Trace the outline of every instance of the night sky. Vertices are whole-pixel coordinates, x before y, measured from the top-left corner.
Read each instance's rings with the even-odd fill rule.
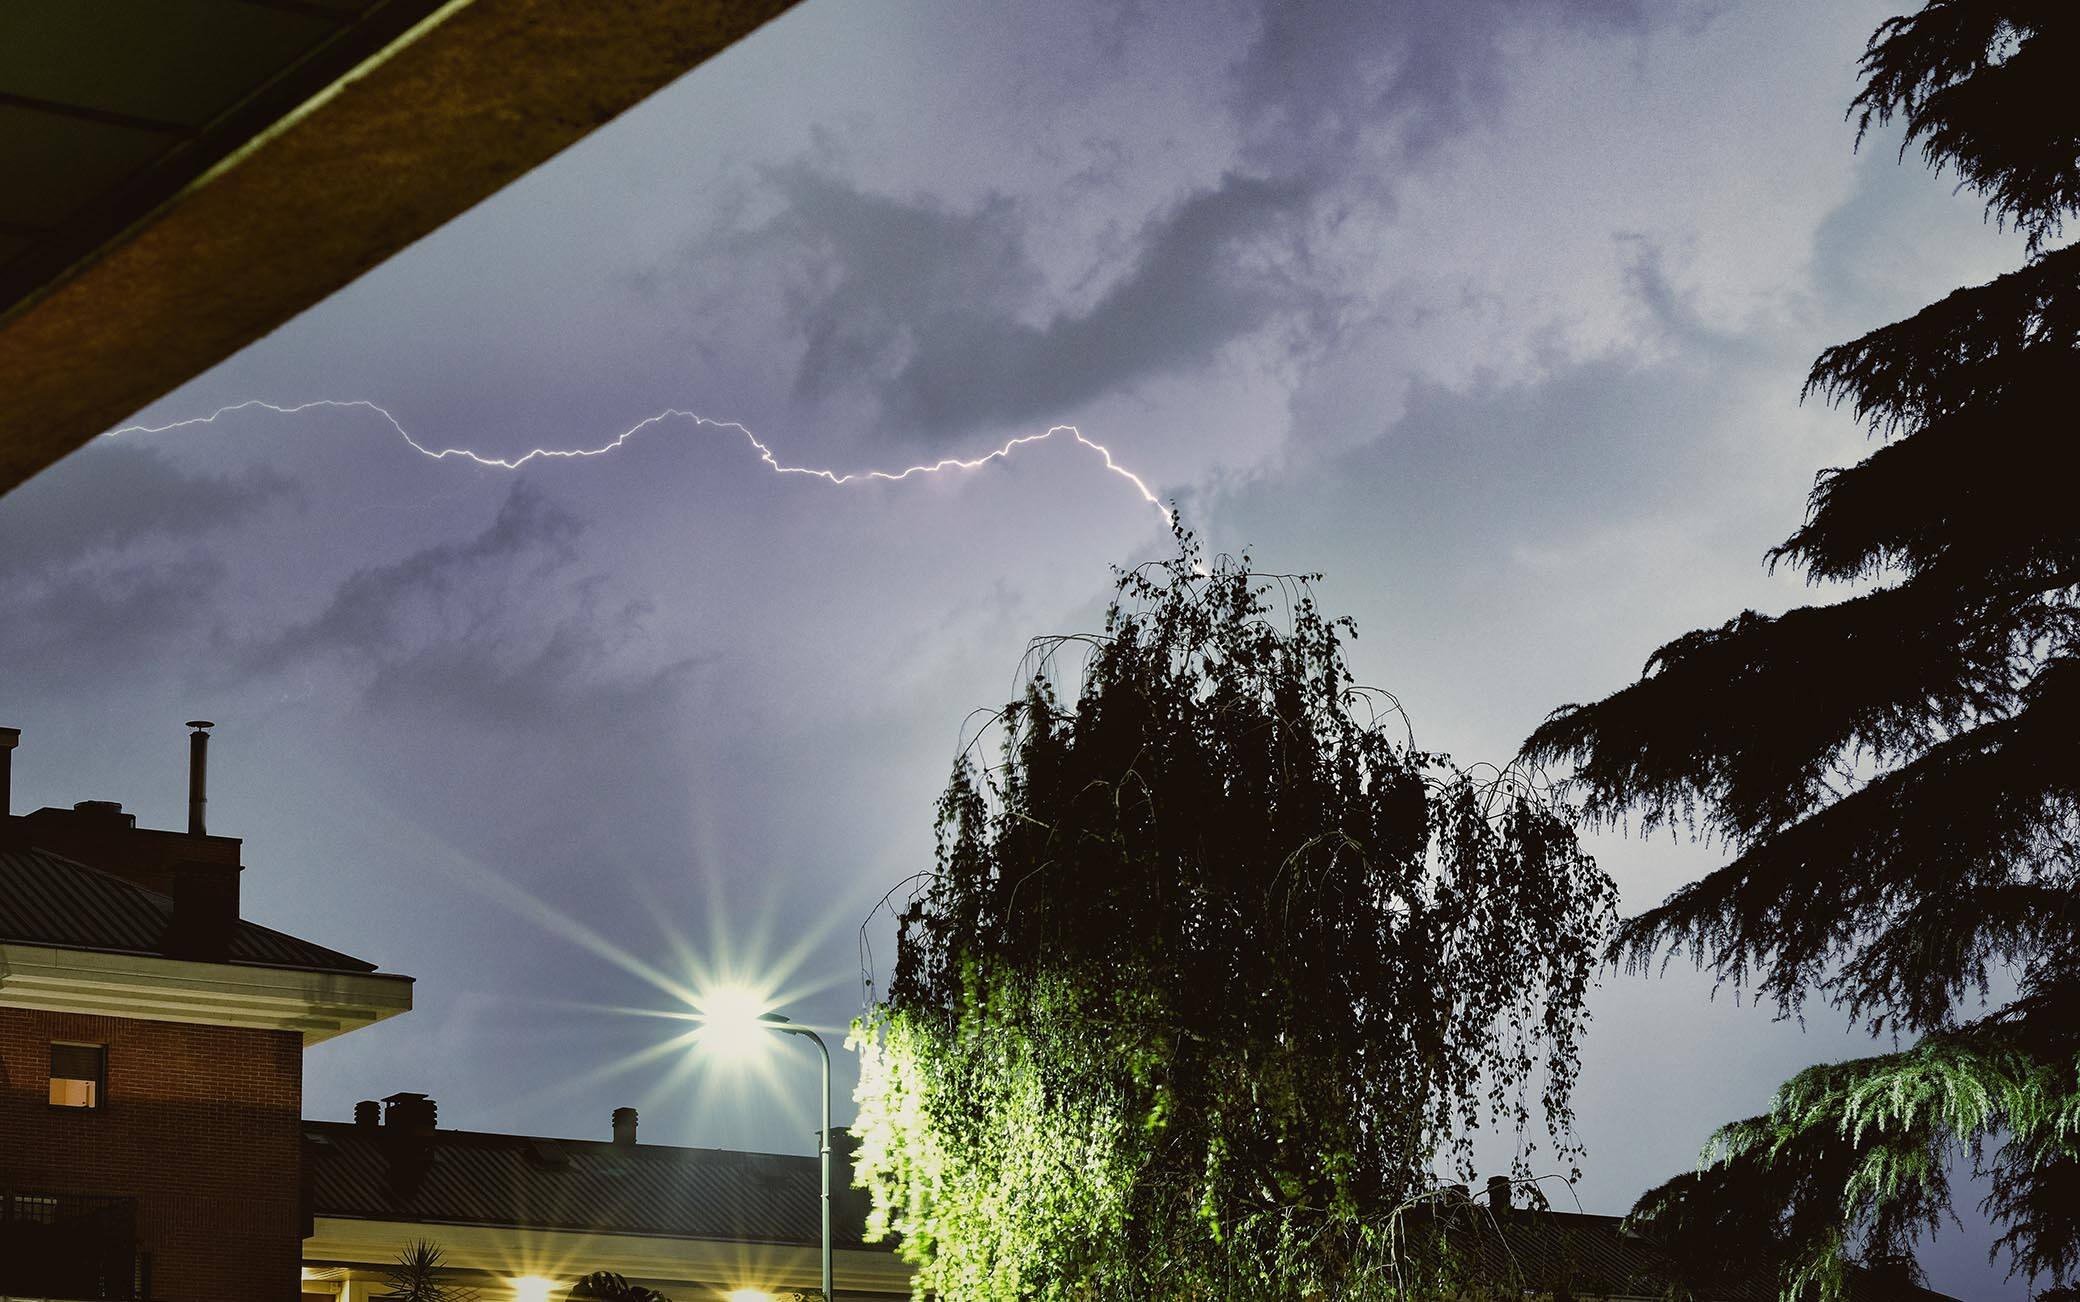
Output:
[[[1891,5],[1803,0],[967,5],[808,3],[137,418],[162,425],[246,400],[379,402],[422,444],[498,457],[599,446],[666,407],[745,424],[785,465],[893,471],[1072,423],[1179,508],[1215,550],[1250,551],[1267,569],[1324,571],[1323,605],[1358,619],[1357,674],[1402,698],[1424,747],[1499,764],[1551,708],[1621,687],[1664,640],[1740,612],[1839,597],[1765,570],[1761,553],[1797,526],[1814,472],[1868,450],[1849,417],[1797,399],[1814,353],[2020,263],[2021,245],[1881,132],[1852,150],[1856,55]],[[418,977],[415,1012],[311,1052],[305,1114],[343,1120],[357,1098],[424,1090],[450,1127],[606,1138],[613,1106],[639,1106],[644,1140],[813,1152],[814,1059],[788,1041],[759,1076],[663,1050],[693,972],[766,983],[797,1019],[842,1028],[860,1004],[859,925],[887,889],[930,863],[933,806],[972,710],[1007,700],[1028,637],[1096,627],[1115,564],[1166,555],[1161,513],[1066,435],[971,472],[842,486],[771,472],[740,432],[667,420],[597,458],[534,461],[516,471],[421,456],[367,408],[324,408],[102,439],[0,500],[0,724],[22,726],[13,808],[115,798],[153,827],[184,825],[184,718],[214,718],[210,830],[246,838],[245,915]],[[1605,976],[1578,1095],[1588,1211],[1621,1212],[1801,1065],[1872,1049],[1817,1005],[1801,1029],[1679,965],[1663,977]],[[1635,912],[1719,861],[1666,834],[1592,838]],[[2023,1297],[1983,1263],[1987,1233],[1970,1215],[1929,1254],[1936,1286],[1975,1297]],[[885,979],[891,931],[868,928]]]

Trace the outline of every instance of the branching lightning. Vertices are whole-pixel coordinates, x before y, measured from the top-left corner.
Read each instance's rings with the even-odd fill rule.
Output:
[[[131,434],[156,434],[215,422],[228,415],[255,408],[281,415],[296,415],[316,408],[363,409],[379,415],[412,450],[437,461],[457,456],[487,467],[516,470],[537,459],[568,459],[598,457],[613,451],[646,429],[673,420],[690,421],[698,428],[736,431],[775,474],[814,477],[837,486],[872,480],[893,482],[951,471],[976,470],[994,461],[1007,459],[1017,449],[1065,435],[1102,458],[1105,469],[1129,482],[1144,501],[1158,511],[1169,529],[1174,517],[1141,477],[1115,460],[1109,449],[1089,438],[1073,425],[1056,425],[1043,432],[1011,438],[997,448],[972,458],[948,457],[895,471],[873,470],[846,472],[782,463],[773,450],[741,423],[712,419],[684,409],[668,409],[639,421],[599,447],[572,449],[535,448],[513,458],[492,457],[461,447],[435,449],[419,442],[389,410],[369,400],[315,400],[286,406],[253,399],[220,407],[208,415],[156,425],[133,424],[108,431],[110,437]]]

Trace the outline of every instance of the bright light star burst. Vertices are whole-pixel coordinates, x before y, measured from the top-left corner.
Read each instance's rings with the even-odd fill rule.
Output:
[[[760,1020],[771,1008],[768,998],[747,985],[725,984],[701,993],[695,1004],[699,1025],[698,1040],[704,1047],[733,1059],[749,1058],[763,1048],[770,1031]]]
[[[893,482],[955,470],[976,470],[994,461],[1007,459],[1017,449],[1065,435],[1102,458],[1105,469],[1129,482],[1144,501],[1161,513],[1167,531],[1174,523],[1173,513],[1156,496],[1141,477],[1115,460],[1111,451],[1071,425],[1056,425],[1043,432],[1011,438],[995,449],[971,458],[948,457],[895,471],[871,470],[848,472],[782,463],[773,450],[739,422],[710,419],[689,410],[670,408],[643,419],[598,447],[571,449],[535,448],[512,458],[491,457],[461,446],[435,449],[417,441],[392,412],[372,401],[320,399],[284,406],[256,398],[220,407],[210,414],[157,425],[134,424],[107,431],[107,436],[162,433],[200,425],[212,425],[224,416],[255,408],[288,417],[319,408],[364,409],[381,417],[406,444],[421,455],[438,461],[457,456],[487,467],[516,470],[537,459],[572,459],[596,457],[614,451],[643,430],[673,420],[691,421],[695,426],[736,431],[775,474],[816,477],[836,486],[871,480]]]

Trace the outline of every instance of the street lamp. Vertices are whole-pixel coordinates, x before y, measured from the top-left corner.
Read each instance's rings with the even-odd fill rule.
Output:
[[[722,990],[706,998],[701,1009],[702,1038],[722,1051],[740,1056],[752,1048],[761,1032],[771,1031],[803,1037],[815,1043],[821,1058],[822,1082],[822,1128],[820,1132],[821,1200],[821,1285],[824,1302],[833,1302],[830,1167],[831,1062],[827,1045],[815,1031],[793,1024],[779,1013],[759,1011],[760,1002],[747,991]]]

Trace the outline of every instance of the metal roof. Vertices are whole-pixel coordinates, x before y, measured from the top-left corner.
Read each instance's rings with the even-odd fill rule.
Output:
[[[1669,1257],[1652,1243],[1623,1229],[1622,1217],[1516,1209],[1490,1216],[1476,1211],[1473,1231],[1456,1233],[1452,1237],[1470,1250],[1474,1266],[1483,1278],[1520,1280],[1526,1289],[1564,1290],[1573,1297],[1664,1297],[1675,1278]],[[1759,1284],[1711,1302],[1769,1302],[1776,1290]]]
[[[438,1130],[418,1136],[401,1127],[304,1122],[315,1216],[631,1234],[751,1243],[813,1246],[820,1241],[820,1170],[814,1157]],[[833,1238],[839,1247],[861,1246],[864,1201],[833,1175]]]
[[[0,848],[0,940],[81,950],[163,956],[173,911],[171,898],[111,874],[37,847]],[[228,961],[235,964],[352,973],[374,972],[376,965],[240,918],[230,935]]]
[[[1455,1221],[1450,1239],[1469,1252],[1473,1268],[1482,1279],[1511,1281],[1526,1293],[1587,1299],[1660,1299],[1682,1295],[1681,1273],[1669,1253],[1645,1235],[1627,1229],[1622,1217],[1518,1208],[1491,1215],[1469,1204],[1467,1218]],[[1748,1278],[1722,1283],[1698,1297],[1698,1302],[1773,1302],[1778,1294],[1771,1267],[1760,1262]],[[1865,1274],[1852,1278],[1851,1297],[1896,1302],[1958,1302],[1942,1293]]]

